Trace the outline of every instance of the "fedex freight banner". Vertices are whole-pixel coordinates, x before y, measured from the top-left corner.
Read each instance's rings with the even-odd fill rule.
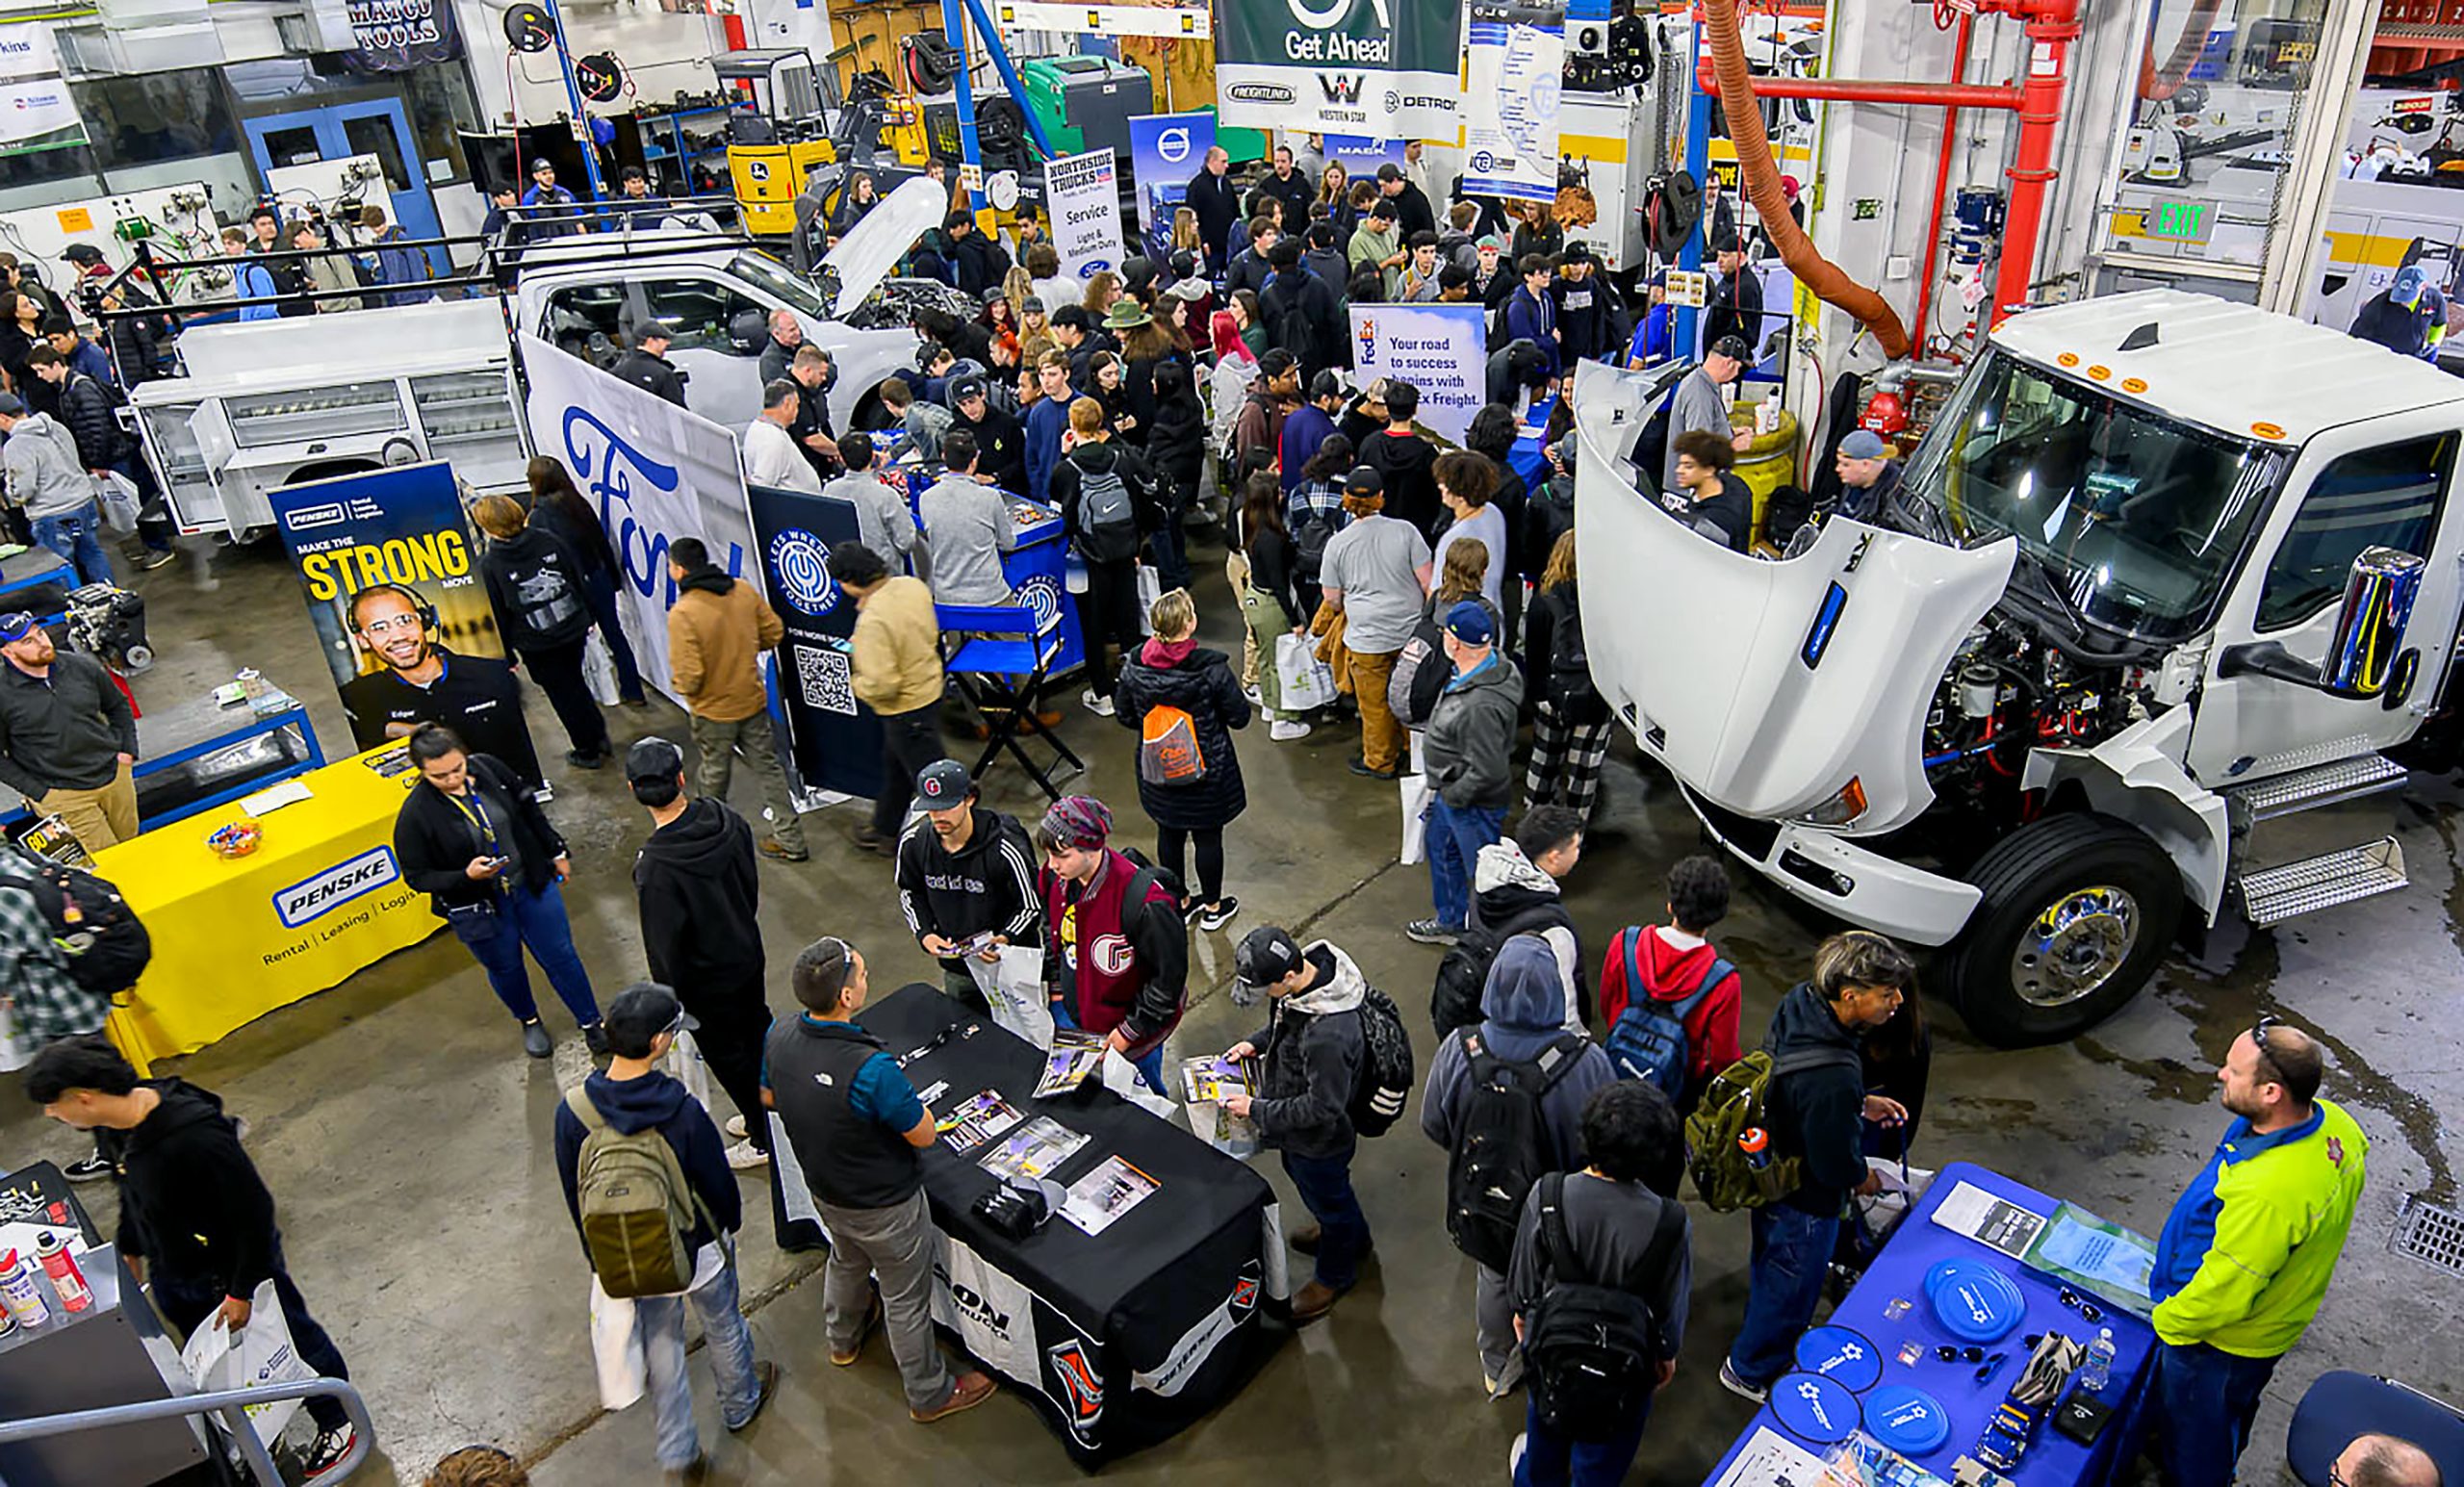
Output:
[[[1453,0],[1246,0],[1219,8],[1216,47],[1218,94],[1223,125],[1393,139],[1456,139],[1459,131],[1462,7]]]
[[[1052,225],[1052,241],[1065,276],[1084,280],[1100,271],[1119,269],[1123,256],[1116,155],[1108,148],[1050,160],[1045,166],[1046,207]]]
[[[1355,372],[1362,380],[1384,378],[1411,383],[1420,394],[1417,423],[1459,446],[1474,415],[1485,401],[1486,364],[1484,313],[1480,304],[1355,305],[1349,311]]]
[[[673,697],[665,618],[677,595],[667,568],[667,548],[678,537],[701,537],[718,567],[760,588],[762,578],[732,432],[525,333],[519,346],[529,383],[526,416],[538,452],[563,461],[578,488],[596,506],[619,564],[619,608],[645,679]]]
[[[1553,201],[1556,190],[1559,94],[1564,60],[1564,9],[1562,3],[1504,3],[1501,0],[1471,0],[1465,129],[1464,192],[1537,201]]]

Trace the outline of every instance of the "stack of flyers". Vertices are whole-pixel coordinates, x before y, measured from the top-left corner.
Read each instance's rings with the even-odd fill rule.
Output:
[[[937,1121],[937,1131],[945,1144],[955,1151],[963,1151],[1016,1125],[1023,1115],[992,1090],[987,1090],[966,1100]]]
[[[1071,1185],[1060,1209],[1061,1216],[1091,1237],[1101,1232],[1159,1189],[1160,1183],[1117,1155],[1107,1159]]]
[[[1253,1092],[1245,1071],[1237,1061],[1219,1055],[1184,1060],[1181,1069],[1186,1100],[1190,1103],[1211,1103],[1229,1093],[1247,1094]]]
[[[1065,1126],[1046,1115],[1030,1118],[994,1141],[978,1160],[980,1166],[997,1177],[1043,1179],[1089,1141],[1088,1137]]]
[[[1108,1040],[1105,1036],[1077,1029],[1062,1028],[1055,1031],[1044,1073],[1034,1092],[1035,1097],[1040,1098],[1073,1090],[1100,1068]]]

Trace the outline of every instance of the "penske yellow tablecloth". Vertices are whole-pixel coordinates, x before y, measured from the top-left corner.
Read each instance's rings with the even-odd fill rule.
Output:
[[[270,811],[260,820],[264,842],[250,856],[226,861],[205,845],[209,832],[244,814],[237,803],[153,830],[97,854],[96,871],[119,888],[149,930],[154,953],[147,970],[111,1021],[112,1038],[141,1068],[154,1059],[196,1051],[269,1012],[333,987],[393,951],[417,943],[443,926],[424,899],[403,884],[391,847],[393,825],[415,773],[383,776],[367,761],[401,748],[392,744],[297,778],[312,797]]]

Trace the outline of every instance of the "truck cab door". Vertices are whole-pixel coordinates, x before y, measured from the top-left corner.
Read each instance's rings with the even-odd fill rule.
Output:
[[[686,404],[695,414],[739,430],[760,412],[759,356],[768,339],[765,329],[748,347],[733,334],[738,320],[749,314],[757,322],[766,318],[774,306],[755,298],[717,272],[696,268],[680,268],[646,277],[638,282],[648,316],[665,324],[673,338],[667,358],[685,374]]]
[[[2452,497],[2460,437],[2440,411],[2399,414],[2318,435],[2304,448],[2221,611],[2208,655],[2186,760],[2190,774],[2208,786],[2278,775],[2392,747],[2410,737],[2438,691],[2454,645],[2459,622],[2459,556],[2464,556],[2464,521]],[[2380,696],[2346,697],[2239,663],[2250,647],[2273,643],[2306,675],[2316,675],[2334,642],[2353,560],[2370,548],[2388,548],[2426,560],[2392,665],[2393,684]]]

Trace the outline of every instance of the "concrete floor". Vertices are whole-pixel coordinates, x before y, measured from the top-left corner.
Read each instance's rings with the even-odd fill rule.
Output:
[[[370,1399],[385,1454],[360,1479],[416,1483],[439,1453],[479,1441],[524,1456],[542,1487],[653,1481],[648,1411],[600,1412],[585,1336],[585,1273],[556,1188],[550,1141],[552,1105],[588,1063],[558,1010],[554,1060],[529,1062],[469,956],[442,935],[176,1064],[251,1121],[250,1147],[277,1197],[293,1269]],[[1918,1164],[1975,1160],[2152,1234],[2220,1132],[2211,1070],[2235,1034],[2268,1011],[2322,1035],[2336,1056],[2328,1087],[2372,1135],[2371,1186],[2326,1308],[2272,1387],[2243,1478],[2276,1480],[2291,1404],[2321,1371],[2360,1367],[2464,1399],[2459,1280],[2388,1249],[2404,1196],[2457,1200],[2446,1128],[2458,1115],[2454,986],[2464,962],[2464,889],[2455,838],[2464,794],[2439,782],[2396,806],[2414,888],[2273,933],[2220,932],[2201,960],[2177,955],[2156,990],[2074,1045],[2013,1054],[1975,1046],[1944,1013]],[[1502,1472],[1522,1407],[1482,1402],[1471,1337],[1471,1271],[1441,1229],[1443,1161],[1411,1117],[1363,1149],[1356,1173],[1379,1249],[1362,1288],[1283,1348],[1241,1396],[1180,1438],[1106,1470],[1107,1479],[1194,1487],[1306,1476],[1359,1483],[1476,1480]],[[1069,1482],[1080,1475],[1024,1404],[1007,1397],[935,1428],[911,1424],[882,1349],[845,1372],[825,1364],[810,1260],[780,1255],[749,1182],[744,1285],[760,1347],[785,1364],[781,1398],[743,1439],[719,1432],[705,1375],[703,1418],[721,1482]],[[1348,732],[1270,746],[1256,728],[1241,739],[1251,807],[1227,842],[1241,930],[1270,920],[1338,940],[1406,1010],[1424,1067],[1431,1049],[1418,1015],[1437,957],[1399,933],[1427,907],[1425,870],[1397,866],[1394,795],[1345,772]],[[184,567],[141,577],[161,663],[138,682],[140,700],[164,705],[253,664],[307,701],[329,749],[348,737],[280,553],[264,549],[218,555],[218,591],[200,593]],[[1750,1412],[1712,1377],[1745,1301],[1743,1218],[1697,1215],[1693,1328],[1636,1470],[1648,1482],[1699,1482]],[[847,936],[874,957],[876,980],[907,981],[931,969],[904,932],[884,863],[844,844],[855,808],[808,817],[813,862],[764,866],[766,933],[777,965],[820,933]],[[1615,927],[1658,913],[1664,869],[1700,840],[1665,777],[1638,772],[1628,745],[1611,758],[1604,806],[1569,894],[1594,961]],[[579,871],[568,888],[578,938],[603,998],[643,971],[628,866],[646,826],[618,777],[550,766]],[[1749,1037],[1802,969],[1822,928],[1768,888],[1744,882],[1719,942],[1745,970]],[[1186,1046],[1218,1047],[1249,1028],[1226,998],[1232,936],[1196,938]],[[1070,708],[1067,736],[1094,761],[1090,787],[1137,822],[1127,731]],[[75,1156],[78,1139],[0,1092],[0,1148],[17,1159]],[[1204,633],[1221,644],[1239,625],[1217,565],[1198,585]],[[621,742],[656,730],[682,740],[681,716],[658,704],[610,714]],[[987,784],[993,805],[1032,813],[1031,788],[1010,768]],[[535,695],[530,717],[544,758],[561,754],[561,733]]]

